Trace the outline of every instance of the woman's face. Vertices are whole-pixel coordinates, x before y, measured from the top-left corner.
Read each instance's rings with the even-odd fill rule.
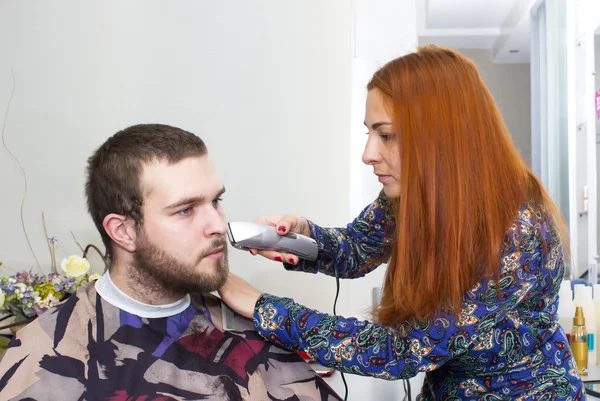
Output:
[[[368,140],[365,149],[363,153],[362,160],[365,164],[373,166],[374,173],[378,178],[379,182],[383,184],[384,193],[391,198],[399,197],[400,191],[400,160],[397,142],[397,135],[392,125],[392,117],[388,112],[384,98],[380,91],[376,89],[368,90],[366,105],[365,119],[364,123],[368,129]]]

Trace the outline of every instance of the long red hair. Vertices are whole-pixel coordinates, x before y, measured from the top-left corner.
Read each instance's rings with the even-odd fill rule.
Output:
[[[381,302],[376,312],[377,321],[389,325],[401,323],[410,318],[425,319],[443,310],[457,315],[461,309],[464,294],[486,275],[499,276],[499,253],[502,241],[524,202],[534,200],[543,206],[564,238],[566,233],[560,214],[540,182],[526,165],[516,150],[496,105],[473,63],[459,53],[443,47],[427,46],[388,63],[375,73],[367,88],[379,90],[386,99],[397,135],[401,164],[400,195],[393,203],[396,222],[396,241],[388,267]]]

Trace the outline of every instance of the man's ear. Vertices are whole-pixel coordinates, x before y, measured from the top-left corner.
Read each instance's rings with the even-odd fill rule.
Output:
[[[136,243],[136,234],[135,223],[131,220],[124,216],[112,213],[106,216],[103,221],[103,226],[106,232],[115,243],[117,245],[130,252],[134,252],[136,248],[135,241]]]

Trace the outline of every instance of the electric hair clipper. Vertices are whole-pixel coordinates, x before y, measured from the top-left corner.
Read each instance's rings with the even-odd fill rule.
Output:
[[[300,258],[312,261],[317,259],[319,252],[318,246],[315,240],[309,237],[295,233],[289,233],[285,235],[280,235],[276,232],[275,227],[258,223],[244,222],[228,222],[227,236],[232,246],[241,250],[255,249],[264,250],[270,250],[294,254]]]

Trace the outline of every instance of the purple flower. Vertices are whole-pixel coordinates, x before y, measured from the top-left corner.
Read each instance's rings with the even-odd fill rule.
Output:
[[[48,241],[51,243],[59,242],[58,241],[58,237],[54,236],[53,236],[49,238],[48,237]]]
[[[7,283],[1,286],[0,287],[2,290],[6,295],[13,295],[14,293],[14,288],[13,283],[7,282]]]
[[[33,307],[34,310],[36,315],[39,316],[41,315],[49,309],[50,308],[40,306],[36,304]]]
[[[17,282],[29,283],[29,273],[25,271],[23,271],[16,274],[16,278]]]
[[[64,278],[63,281],[63,287],[66,289],[70,288],[75,282],[75,279],[73,278]]]
[[[23,310],[23,314],[27,317],[33,317],[36,313],[33,307],[31,308],[24,308]]]

